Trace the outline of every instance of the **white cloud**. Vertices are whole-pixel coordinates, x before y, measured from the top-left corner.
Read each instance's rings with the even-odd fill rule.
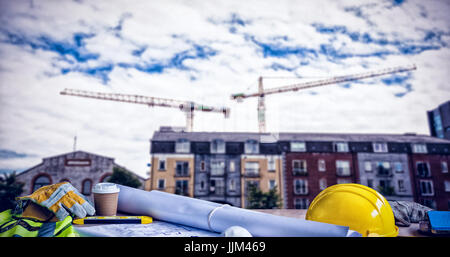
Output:
[[[195,113],[194,129],[200,131],[257,131],[257,99],[249,99],[240,104],[229,100],[231,93],[256,92],[258,76],[277,76],[281,77],[302,76],[312,80],[331,75],[342,75],[404,64],[416,63],[418,67],[409,81],[413,91],[400,98],[394,95],[407,91],[403,85],[386,86],[378,79],[352,84],[350,89],[334,85],[303,91],[267,96],[267,128],[272,131],[348,132],[394,133],[413,132],[428,134],[426,111],[450,98],[447,74],[450,67],[449,6],[446,1],[433,1],[425,5],[420,1],[405,1],[402,5],[391,8],[391,2],[367,1],[303,1],[280,1],[118,1],[74,2],[70,1],[48,2],[1,2],[0,59],[0,148],[28,154],[30,158],[0,159],[0,168],[21,169],[33,166],[42,158],[72,150],[73,138],[77,134],[79,149],[116,158],[116,162],[144,176],[149,162],[149,141],[154,131],[163,125],[182,126],[186,123],[184,113],[176,109],[144,106],[59,95],[64,88],[71,88],[107,92],[135,94],[194,101],[204,104],[231,107],[231,117],[225,120],[221,114]],[[431,30],[437,34],[427,45],[439,48],[408,55],[401,55],[396,44],[366,43],[351,39],[347,32],[368,33],[374,40],[383,39],[417,45],[424,45],[423,39]],[[77,54],[69,51],[63,56],[43,42],[41,37],[45,36],[55,44],[68,44],[69,48],[75,46],[74,33],[83,33],[89,36],[82,39],[83,47],[78,48],[80,54],[97,54],[99,57],[77,62]],[[264,87],[269,88],[299,82],[293,79],[264,79]],[[320,52],[320,45],[330,46],[340,54],[357,55],[351,58],[337,58]],[[342,26],[347,33],[320,33],[313,24],[329,27]],[[156,63],[164,67],[162,72],[147,73],[134,68]],[[263,55],[263,46],[279,48],[281,55]],[[379,57],[370,55],[378,51],[392,51],[400,54]],[[299,48],[316,51],[305,57],[294,53]],[[200,58],[201,53],[195,51],[195,46],[215,53]],[[101,72],[94,69],[110,64],[113,70]],[[270,69],[274,63],[294,70]],[[177,54],[178,65],[170,65]],[[119,63],[128,64],[129,68],[119,67]],[[21,36],[15,42],[10,35]],[[132,55],[135,50],[141,50],[142,54]],[[106,84],[102,81],[103,75],[109,79]],[[183,59],[182,52],[192,57]],[[291,55],[282,52],[291,49]],[[362,15],[355,15],[358,9]],[[91,76],[85,69],[91,69]]]

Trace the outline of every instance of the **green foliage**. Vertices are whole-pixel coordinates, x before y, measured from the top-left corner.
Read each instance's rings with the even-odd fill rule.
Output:
[[[390,186],[386,187],[378,186],[378,192],[379,192],[384,196],[391,196],[395,195],[395,191],[394,187]]]
[[[248,204],[247,208],[250,209],[269,209],[280,208],[281,204],[281,200],[280,197],[277,192],[277,187],[275,187],[268,192],[266,193],[263,192],[258,188],[254,185],[249,185],[249,191],[247,201],[248,199]]]
[[[15,172],[10,174],[5,174],[5,176],[0,176],[0,212],[9,209],[14,209],[16,205],[16,203],[15,198],[22,194],[24,184],[16,181],[16,176]]]
[[[138,178],[135,175],[128,171],[120,167],[114,167],[113,169],[113,173],[109,179],[107,181],[109,182],[118,184],[131,187],[136,188],[140,187],[142,185]]]

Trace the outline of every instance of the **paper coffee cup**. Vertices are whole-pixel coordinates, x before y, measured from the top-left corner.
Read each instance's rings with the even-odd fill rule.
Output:
[[[117,212],[118,196],[120,190],[115,183],[99,183],[94,186],[92,191],[94,195],[94,203],[96,211],[96,216],[115,216]]]

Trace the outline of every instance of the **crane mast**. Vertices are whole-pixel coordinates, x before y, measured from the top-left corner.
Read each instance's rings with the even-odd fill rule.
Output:
[[[258,92],[254,93],[247,94],[241,93],[231,95],[231,99],[240,102],[244,99],[252,97],[258,97],[258,105],[257,109],[258,113],[258,122],[259,132],[262,133],[266,132],[265,109],[265,96],[270,94],[274,94],[287,92],[308,89],[310,88],[342,83],[343,82],[347,82],[379,76],[401,72],[411,71],[416,69],[416,65],[410,65],[406,66],[400,66],[382,69],[377,71],[373,71],[355,74],[341,76],[337,76],[325,79],[315,81],[299,83],[285,86],[268,89],[264,90],[263,85],[263,77],[259,77],[258,82]]]
[[[155,97],[138,95],[111,93],[97,92],[73,89],[67,89],[67,88],[60,92],[61,95],[66,95],[90,98],[98,99],[103,100],[115,101],[138,104],[143,104],[152,107],[156,106],[165,107],[176,108],[184,112],[186,116],[186,127],[187,131],[193,131],[193,125],[194,111],[210,112],[223,113],[226,119],[229,117],[230,109],[225,107],[214,107],[200,104],[190,101],[183,101],[179,100]]]

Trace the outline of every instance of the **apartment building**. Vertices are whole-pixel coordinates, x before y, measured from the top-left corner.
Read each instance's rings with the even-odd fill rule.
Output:
[[[318,193],[329,186],[342,183],[359,183],[370,187],[381,193],[389,200],[398,200],[415,201],[439,210],[450,210],[450,176],[448,172],[450,157],[450,140],[423,135],[409,134],[343,134],[321,133],[287,133],[271,134],[267,133],[195,132],[174,131],[170,129],[156,131],[151,141],[152,167],[151,188],[246,208],[249,185],[253,184],[265,192],[276,187],[282,199],[283,208],[293,208],[306,209]]]
[[[186,132],[182,129],[176,130],[172,128],[163,128],[156,132],[151,140],[151,153],[152,167],[148,191],[154,189],[193,197],[197,198],[241,207],[245,207],[245,197],[247,193],[247,186],[251,183],[256,185],[264,192],[276,187],[282,196],[281,180],[282,182],[281,159],[276,141],[267,139],[271,135],[261,135],[257,133],[228,133],[206,132]]]

